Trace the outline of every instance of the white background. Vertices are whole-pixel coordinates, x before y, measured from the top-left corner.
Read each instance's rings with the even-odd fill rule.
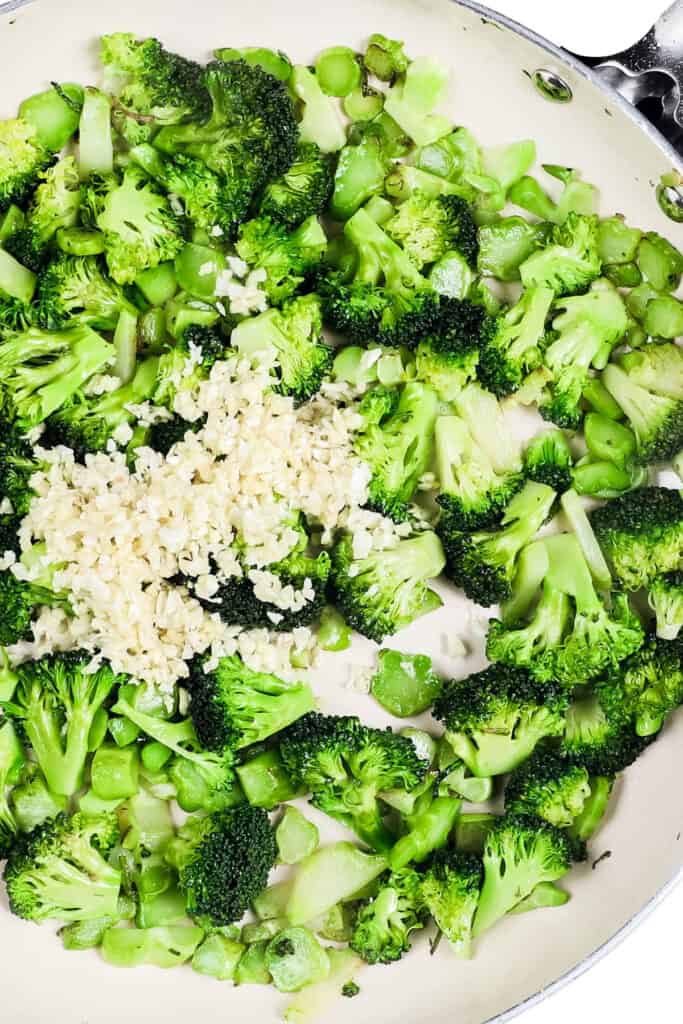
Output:
[[[681,1008],[681,957],[683,925],[683,887],[682,883],[625,941],[581,977],[522,1015],[520,1024],[638,1024],[644,1021],[667,1024],[683,1019]],[[560,45],[584,55],[607,55],[624,49],[643,35],[668,4],[665,0],[574,0],[568,3],[557,0],[490,0],[489,5],[516,20],[528,25]]]

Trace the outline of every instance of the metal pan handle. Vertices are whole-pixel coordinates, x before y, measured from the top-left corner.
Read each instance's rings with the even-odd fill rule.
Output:
[[[602,79],[632,104],[639,107],[679,149],[683,149],[683,0],[675,0],[642,40],[622,52],[609,57],[585,59]]]

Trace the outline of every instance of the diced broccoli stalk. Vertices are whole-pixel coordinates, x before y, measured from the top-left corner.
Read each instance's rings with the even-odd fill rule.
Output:
[[[451,527],[446,516],[437,524],[437,531],[444,545],[447,575],[473,600],[484,606],[500,603],[510,597],[517,558],[523,547],[531,540],[550,514],[556,495],[552,489],[542,484],[527,482],[523,489],[511,499],[501,521],[501,528],[496,531],[466,534]]]
[[[678,636],[683,625],[683,573],[679,570],[663,574],[655,579],[649,589],[649,603],[656,616],[656,628],[657,636],[665,640],[675,640]]]
[[[5,242],[5,248],[25,267],[38,272],[46,261],[50,244],[59,229],[72,227],[77,223],[81,197],[79,172],[73,157],[66,157],[43,172],[27,212],[25,225]]]
[[[23,773],[18,785],[12,790],[11,797],[12,813],[21,832],[30,832],[39,825],[66,810],[68,798],[52,793],[48,788],[45,780],[37,768],[28,766],[27,770]]]
[[[497,318],[496,327],[487,340],[480,357],[479,376],[483,384],[496,395],[503,397],[518,389],[528,374],[539,367],[543,360],[543,354],[547,345],[546,322],[554,296],[552,289],[541,286],[528,289],[517,304]]]
[[[385,101],[385,110],[413,140],[419,146],[428,146],[447,134],[451,127],[449,119],[435,112],[448,91],[449,77],[447,70],[436,60],[428,58],[419,58],[409,63],[401,80],[391,87]]]
[[[382,883],[376,896],[360,909],[350,947],[369,964],[390,963],[399,960],[411,947],[410,936],[412,932],[425,926],[428,919],[428,911],[422,891],[420,874],[413,869],[407,868],[391,874]]]
[[[275,987],[282,992],[298,992],[304,987],[324,980],[330,974],[330,960],[325,948],[321,945],[312,932],[301,926],[287,927],[270,940],[265,952],[265,964],[270,973]]]
[[[521,468],[522,461],[520,443],[511,430],[498,400],[488,391],[477,383],[472,383],[454,397],[457,412],[465,421],[476,442],[485,449],[497,473],[505,473]]]
[[[539,742],[546,738],[561,735],[564,727],[564,717],[568,704],[568,696],[552,683],[539,683],[524,671],[499,664],[466,679],[447,682],[434,706],[434,716],[445,724],[447,739],[455,752],[475,776],[486,778],[510,772],[529,757]]]
[[[513,203],[527,210],[544,221],[562,224],[570,213],[589,216],[596,212],[597,196],[597,189],[589,183],[581,181],[577,172],[570,168],[558,167],[554,165],[543,165],[546,172],[564,183],[563,191],[556,203],[549,197],[537,180],[529,176],[525,176],[517,181],[510,190],[508,198]]]
[[[400,75],[405,73],[409,65],[409,60],[404,51],[404,42],[391,39],[381,34],[372,34],[370,38],[363,58],[363,62],[368,72],[382,81],[391,83]]]
[[[561,311],[553,320],[553,330],[557,335],[545,350],[544,363],[553,376],[548,386],[548,397],[541,403],[541,415],[561,426],[574,429],[580,425],[583,416],[580,405],[591,367],[601,369],[606,363],[613,348],[623,336],[628,326],[628,314],[618,291],[608,282],[603,280],[594,283],[586,294],[565,299],[560,302]]]
[[[418,382],[409,382],[403,386],[396,407],[377,420],[375,416],[366,417],[366,423],[356,440],[355,448],[358,455],[371,469],[368,503],[370,507],[399,522],[407,519],[409,503],[417,488],[420,478],[428,467],[432,449],[432,435],[438,407],[437,395],[430,388]]]
[[[455,195],[443,195],[432,197],[415,191],[399,208],[396,214],[388,223],[386,229],[391,238],[401,246],[418,268],[433,264],[451,250],[460,251],[472,268],[476,267],[478,248],[477,229],[471,213],[465,200]]]
[[[74,83],[59,83],[53,82],[48,90],[28,97],[20,104],[18,112],[19,118],[35,128],[38,140],[43,147],[53,153],[59,153],[73,137],[78,127],[80,110],[83,104],[84,92],[82,85]]]
[[[531,255],[521,264],[520,271],[521,280],[525,287],[542,286],[552,288],[557,295],[571,295],[583,291],[600,274],[601,264],[598,248],[597,233],[598,222],[596,217],[588,217],[571,213],[563,225],[554,227],[549,244]]]
[[[392,165],[383,150],[380,139],[375,136],[366,136],[356,145],[346,145],[340,152],[334,179],[334,189],[331,200],[330,213],[337,220],[346,220],[350,217],[373,196],[383,193],[384,181]]]
[[[52,153],[42,145],[35,127],[27,121],[18,118],[0,121],[0,213],[4,212],[12,203],[23,204],[32,192],[39,180],[40,175],[53,161]]]
[[[332,553],[331,592],[336,603],[350,626],[379,644],[385,636],[394,634],[417,618],[442,606],[441,599],[427,584],[442,572],[445,562],[442,544],[434,533],[427,531],[401,541],[390,550],[376,551],[363,558],[354,557],[352,539],[344,536]]]
[[[644,234],[638,246],[637,257],[638,265],[645,279],[658,291],[674,292],[679,288],[683,271],[683,254],[664,237],[655,232],[649,232]]]
[[[429,800],[424,807],[419,807],[407,821],[408,829],[407,833],[398,839],[388,855],[389,866],[393,871],[401,870],[411,863],[422,863],[435,850],[445,846],[461,810],[462,802],[458,799],[448,796],[437,796],[433,800],[429,794]]]
[[[53,332],[32,328],[5,341],[0,352],[0,375],[2,379],[2,390],[21,430],[27,430],[42,422],[75,395],[90,378],[113,362],[115,352],[112,345],[86,325],[79,325],[69,329]]]
[[[247,222],[241,226],[236,247],[239,256],[254,269],[266,273],[262,285],[270,303],[278,305],[292,296],[319,265],[327,244],[326,235],[316,217],[311,217],[291,233],[282,223],[263,217]]]
[[[543,432],[535,436],[526,448],[524,455],[524,470],[527,478],[552,487],[556,492],[561,493],[569,489],[572,483],[573,456],[566,437],[561,429],[551,429]]]
[[[372,679],[371,690],[373,696],[389,713],[401,718],[410,717],[421,713],[429,708],[441,689],[441,681],[432,670],[431,659],[425,655],[412,655],[389,649],[378,652],[378,670]]]
[[[110,96],[93,87],[87,87],[84,92],[84,98],[79,121],[78,163],[80,176],[84,181],[95,175],[112,176],[114,167],[114,150],[112,134],[112,102]]]
[[[302,116],[299,125],[299,135],[302,143],[315,143],[323,153],[332,153],[342,149],[346,141],[344,127],[332,99],[324,93],[314,72],[306,67],[298,65],[293,68],[290,82],[293,92],[303,105]]]
[[[292,396],[298,404],[307,400],[317,393],[324,378],[330,371],[333,359],[332,351],[325,342],[322,335],[322,319],[319,301],[315,295],[306,295],[285,304],[281,310],[271,309],[255,317],[245,319],[234,329],[231,340],[233,346],[246,356],[274,356],[278,365],[279,379],[277,389],[281,394]]]
[[[295,227],[309,218],[323,213],[333,193],[339,173],[335,178],[333,158],[328,154],[323,153],[315,143],[300,143],[293,163],[281,176],[267,185],[260,202],[259,214]]]
[[[350,899],[360,893],[386,870],[387,864],[385,857],[362,852],[354,843],[338,842],[331,845],[320,848],[299,864],[289,891],[282,894],[286,897],[286,916],[292,924],[299,925],[319,918],[341,901]],[[256,903],[256,909],[260,908],[267,891]]]
[[[219,48],[213,51],[216,59],[227,62],[242,60],[251,65],[257,65],[269,74],[283,82],[287,82],[291,76],[292,64],[289,58],[284,52],[261,47],[244,47],[239,49],[231,48]]]
[[[482,866],[479,857],[451,849],[442,849],[433,856],[422,879],[421,888],[423,898],[431,915],[455,954],[462,959],[469,959],[471,955],[472,933],[473,923],[478,904],[482,882]]]
[[[479,245],[478,262],[478,269],[481,274],[505,281],[516,281],[520,279],[520,266],[546,241],[547,229],[544,225],[534,225],[520,217],[513,216],[505,218],[480,226],[478,234]]]

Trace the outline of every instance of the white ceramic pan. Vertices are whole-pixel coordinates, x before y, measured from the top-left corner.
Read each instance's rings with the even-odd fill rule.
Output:
[[[96,36],[116,29],[160,36],[169,47],[202,59],[216,46],[261,45],[279,47],[305,63],[321,48],[340,43],[359,46],[373,30],[407,40],[411,54],[432,54],[450,66],[453,84],[449,110],[455,122],[470,126],[484,145],[535,137],[541,160],[574,165],[601,188],[604,211],[622,211],[631,222],[683,244],[683,190],[668,190],[666,207],[679,221],[666,217],[655,195],[661,176],[683,166],[677,151],[606,80],[633,101],[650,92],[664,98],[660,119],[674,140],[683,134],[681,111],[682,6],[680,2],[641,48],[612,61],[609,69],[592,73],[582,63],[526,31],[472,3],[443,0],[222,0],[40,0],[0,5],[0,116],[12,116],[20,99],[52,80],[96,81]],[[683,713],[619,784],[612,812],[595,843],[593,854],[612,853],[595,868],[581,867],[568,879],[573,898],[565,908],[513,917],[488,934],[472,962],[457,962],[443,945],[433,958],[420,942],[399,965],[365,970],[361,978],[362,993],[351,1002],[342,998],[322,1012],[324,1024],[478,1024],[507,1021],[542,993],[584,969],[652,907],[680,873],[683,856],[683,804],[680,781],[683,776]],[[286,1001],[266,987],[234,988],[182,969],[165,972],[156,969],[118,970],[103,963],[95,953],[65,953],[50,931],[17,920],[0,905],[0,1020],[13,1024],[119,1024],[123,1022],[276,1022]],[[317,675],[323,711],[354,711],[370,721],[381,721],[370,698],[342,686],[349,664],[368,661],[369,648],[359,642],[349,657],[329,659]],[[400,635],[401,648],[431,652],[444,672],[453,671],[441,652],[444,633],[467,631],[468,607],[452,592],[444,608]],[[549,82],[564,102],[550,101],[536,85]],[[476,658],[459,671],[477,669]]]

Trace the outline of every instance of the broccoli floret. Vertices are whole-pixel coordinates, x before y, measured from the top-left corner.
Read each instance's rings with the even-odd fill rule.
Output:
[[[46,261],[49,244],[59,229],[71,227],[77,223],[81,197],[81,186],[77,164],[73,157],[66,157],[42,173],[42,180],[35,192],[28,211],[26,225],[5,242],[5,248],[23,265],[37,273]]]
[[[478,252],[477,228],[468,205],[465,200],[455,195],[440,195],[435,197],[416,191],[400,206],[396,214],[389,222],[386,229],[391,238],[401,246],[418,268],[433,264],[449,251],[456,250],[461,253],[472,268],[476,268]]]
[[[0,213],[4,212],[12,203],[23,204],[38,183],[41,173],[52,163],[53,157],[39,142],[35,128],[22,119],[0,120]]]
[[[265,272],[266,276],[262,286],[271,304],[278,305],[292,296],[313,272],[319,264],[327,244],[325,234],[316,217],[310,218],[291,233],[284,224],[266,217],[260,217],[245,223],[241,226],[236,247],[238,254],[251,268]]]
[[[0,728],[0,859],[5,859],[13,846],[19,829],[19,825],[9,801],[9,789],[18,782],[25,763],[25,757],[22,747],[11,722],[7,721]]]
[[[561,735],[568,702],[567,695],[551,683],[539,683],[523,670],[497,664],[463,680],[447,681],[434,705],[433,715],[445,724],[448,741],[473,774],[480,778],[509,773],[530,756],[537,744],[546,737]]]
[[[471,955],[471,942],[473,922],[479,900],[483,874],[481,861],[478,857],[452,849],[443,849],[434,854],[422,878],[421,887],[422,896],[439,929],[445,936],[451,948],[459,958],[468,959]]]
[[[157,387],[154,393],[153,402],[158,405],[164,405],[172,411],[178,391],[190,391],[209,376],[212,366],[224,357],[229,347],[228,343],[217,327],[197,324],[191,324],[184,331],[173,347],[162,353],[159,362]],[[168,436],[162,426],[162,438]]]
[[[591,794],[590,776],[586,768],[568,760],[549,748],[538,748],[530,759],[514,771],[508,783],[505,793],[505,812],[513,815],[524,814],[538,817],[558,828],[568,828],[582,812]]]
[[[183,154],[172,156],[163,154],[149,144],[142,144],[131,149],[131,158],[170,193],[177,195],[183,202],[187,215],[197,227],[210,231],[216,227],[226,236],[231,236],[234,232],[238,218],[243,214],[241,191],[235,196],[233,187],[198,158]]]
[[[285,683],[276,676],[252,670],[237,656],[222,657],[214,669],[207,671],[201,663],[196,665],[192,673],[190,713],[200,742],[208,749],[220,752],[227,747],[238,749],[266,739],[314,709],[315,701],[309,685],[302,683]]]
[[[225,62],[215,61],[206,66],[203,75],[204,84],[210,96],[211,112],[207,120],[193,118],[187,123],[163,128],[155,138],[155,147],[173,155],[182,153],[199,158],[212,170],[221,175],[232,198],[233,220],[243,220],[256,193],[267,183],[287,171],[296,155],[298,133],[293,104],[285,85],[259,67],[242,61]]]
[[[636,437],[637,445],[637,461],[641,464],[668,461],[683,448],[683,382],[681,378],[683,361],[678,345],[668,344],[647,346],[645,351],[628,353],[619,359],[618,364],[610,364],[602,374],[603,383],[624,412]]]
[[[7,336],[28,330],[35,321],[35,308],[30,304],[14,297],[4,296],[0,291],[0,340]]]
[[[17,842],[11,851],[4,873],[11,911],[20,917],[37,922],[52,918],[68,921],[84,921],[117,916],[117,904],[121,883],[121,873],[106,861],[107,854],[121,840],[116,815],[112,813],[91,817],[80,814],[69,817],[64,814],[39,826]]]
[[[481,935],[529,895],[540,883],[557,881],[569,871],[577,854],[575,846],[564,832],[536,818],[523,815],[507,815],[496,823],[487,836],[483,857],[484,869],[484,880],[473,929],[475,937]]]
[[[608,714],[616,718],[621,714],[626,715],[633,723],[637,735],[643,737],[655,736],[662,728],[668,716],[683,703],[683,667],[680,644],[651,637],[642,648],[617,667],[613,667],[607,677],[596,686],[596,690]]]
[[[598,248],[598,217],[581,215],[571,212],[562,225],[555,225],[547,246],[533,253],[520,266],[520,276],[525,287],[543,286],[553,289],[557,295],[570,295],[583,292],[600,273],[601,263]]]
[[[96,329],[110,331],[115,329],[120,313],[125,310],[137,315],[138,311],[127,298],[123,289],[108,277],[97,257],[82,257],[62,255],[50,263],[40,276],[38,283],[38,321],[41,327],[52,330],[57,330],[68,325],[73,327],[76,322],[90,325]]]
[[[442,606],[442,599],[426,585],[443,571],[445,561],[441,543],[433,532],[427,531],[402,541],[388,550],[374,552],[363,558],[354,558],[352,539],[348,536],[341,539],[332,554],[331,592],[334,600],[348,624],[362,634],[380,643],[385,636],[394,634],[417,618]]]
[[[195,432],[202,426],[203,421],[190,422],[175,414],[169,419],[159,420],[150,427],[144,439],[144,444],[164,456],[168,454],[175,444],[184,440],[188,432]]]
[[[410,934],[428,923],[429,912],[422,891],[420,874],[413,869],[409,868],[390,874],[382,883],[378,892],[370,902],[361,907],[350,943],[352,949],[368,964],[389,963],[399,960],[411,947]]]
[[[438,409],[437,394],[425,385],[418,382],[409,382],[403,386],[395,409],[377,421],[373,415],[356,438],[355,449],[359,457],[370,467],[371,475],[368,491],[368,506],[400,523],[408,516],[408,505],[417,488],[419,480],[428,467],[432,449],[432,437]]]
[[[159,193],[144,172],[132,163],[126,168],[121,184],[112,179],[107,182],[105,194],[98,196],[100,209],[95,224],[104,234],[106,259],[110,274],[118,284],[132,283],[142,271],[166,261],[173,260],[185,244],[183,219],[174,213],[166,196]]]
[[[277,859],[277,848],[274,831],[269,822],[267,813],[262,809],[245,805],[205,817],[191,817],[178,831],[165,850],[165,858],[178,872],[180,889],[185,895],[187,913],[212,927],[223,927],[240,920],[253,901],[266,887],[269,874]]]
[[[555,670],[554,656],[570,628],[572,611],[569,596],[547,581],[543,583],[539,599],[530,616],[526,619],[502,622],[494,619],[490,622],[487,640],[487,656],[492,660],[519,667],[528,668],[535,677],[549,681],[553,679]],[[516,583],[512,601],[518,586],[524,586],[523,582]]]
[[[279,381],[275,388],[279,393],[292,397],[297,405],[308,400],[317,393],[324,378],[330,372],[333,360],[333,353],[322,337],[322,319],[319,299],[314,295],[305,295],[286,303],[281,310],[270,309],[260,315],[243,320],[232,333],[232,345],[245,355],[274,354],[277,362]]]
[[[21,516],[9,514],[0,514],[0,556],[4,553],[9,551],[13,552],[17,557],[20,553],[21,549],[18,533],[22,518]]]
[[[323,153],[315,143],[300,143],[293,163],[281,176],[267,185],[261,198],[258,215],[279,221],[292,227],[300,224],[308,218],[323,213],[331,197],[334,184],[334,161],[331,154]]]
[[[621,496],[591,513],[590,519],[593,529],[603,551],[610,562],[614,575],[626,590],[637,590],[650,584],[658,575],[677,569],[683,557],[683,498],[678,490],[659,487],[644,487]]]
[[[199,741],[193,724],[190,718],[185,718],[178,721],[170,721],[161,719],[155,715],[141,710],[133,705],[126,695],[119,694],[118,699],[111,711],[129,719],[146,735],[174,752],[180,761],[188,763],[194,768],[202,787],[210,801],[218,804],[223,800],[230,799],[234,788],[233,754],[229,747],[218,753],[204,750]]]
[[[649,603],[656,615],[656,628],[657,636],[665,640],[675,640],[679,635],[683,622],[683,572],[678,570],[670,573],[665,573],[654,580],[649,589]]]
[[[512,498],[503,516],[500,529],[496,531],[481,531],[469,535],[453,528],[445,516],[438,522],[437,531],[443,543],[446,556],[446,574],[462,589],[469,598],[484,606],[499,603],[510,596],[516,561],[519,553],[541,527],[550,513],[556,496],[552,489],[542,484],[527,482],[522,490]]]
[[[316,807],[354,830],[367,845],[385,853],[394,841],[383,822],[378,796],[381,791],[400,788],[409,791],[419,784],[425,776],[429,764],[419,758],[412,740],[387,730],[375,729],[365,726],[355,717],[326,716],[316,713],[309,713],[294,723],[282,735],[280,750],[285,769],[295,784],[307,789],[312,793],[311,801]]]
[[[563,311],[554,318],[552,326],[557,335],[545,351],[544,364],[553,376],[548,386],[548,397],[541,402],[540,411],[543,417],[572,430],[580,425],[583,415],[580,406],[584,388],[588,382],[590,368],[604,366],[612,349],[623,336],[628,328],[629,317],[620,294],[611,284],[602,279],[593,284],[588,293],[563,300],[560,304]]]
[[[638,758],[654,737],[642,737],[638,736],[622,705],[618,706],[612,701],[607,702],[597,692],[579,697],[570,707],[567,713],[561,748],[562,754],[574,763],[584,766],[592,776],[612,776],[624,770]]]
[[[428,336],[419,341],[415,355],[415,366],[417,378],[433,387],[444,401],[453,401],[476,376],[480,358],[480,351],[488,338],[494,322],[482,306],[468,300],[442,296],[439,302],[438,316]]]
[[[109,440],[115,435],[118,428],[134,422],[135,416],[126,407],[147,401],[155,390],[159,360],[153,356],[139,364],[132,381],[116,390],[94,398],[89,398],[79,395],[47,419],[41,441],[43,447],[62,445],[73,450],[77,460],[83,461],[87,452],[106,451]]]
[[[10,569],[0,571],[0,645],[6,646],[30,639],[32,632],[31,628],[36,609],[40,607],[59,607],[69,612],[70,608],[67,596],[53,591],[47,582],[28,582],[17,578]]]
[[[118,105],[115,109],[115,126],[130,143],[149,138],[157,125],[173,125],[192,117],[207,117],[210,107],[209,98],[203,83],[203,68],[196,63],[166,50],[158,40],[151,38],[139,40],[129,33],[115,33],[101,37],[100,58],[106,73],[117,81]]]
[[[27,514],[34,494],[30,486],[31,477],[44,467],[34,456],[30,444],[17,432],[3,425],[3,436],[0,440],[0,501],[8,500],[12,507],[12,514],[22,517]]]
[[[56,794],[70,796],[82,785],[84,768],[89,747],[89,732],[96,714],[124,678],[116,675],[107,664],[89,672],[91,657],[87,653],[75,651],[46,657],[24,663],[16,669],[18,683],[11,702],[4,705],[5,712],[16,722],[27,739],[51,790]]]
[[[459,416],[441,416],[436,421],[435,432],[437,468],[440,490],[437,500],[442,509],[443,530],[469,531],[491,527],[498,523],[511,499],[523,485],[524,477],[515,465],[511,465],[508,471],[497,472],[487,452],[473,437],[465,422]]]
[[[495,329],[482,349],[479,366],[479,376],[483,384],[497,396],[503,397],[517,390],[528,374],[539,367],[543,360],[543,353],[547,344],[546,321],[554,296],[553,290],[543,286],[531,287],[512,308],[497,318]]]
[[[361,343],[370,341],[390,345],[416,345],[419,340],[430,335],[438,322],[439,299],[428,280],[422,276],[409,257],[372,218],[363,208],[345,223],[345,236],[356,248],[356,266],[353,278],[349,281],[343,273],[326,273],[319,278],[318,286],[323,302],[323,310],[330,327]]]
[[[524,453],[524,470],[527,478],[551,487],[559,494],[572,487],[573,456],[565,435],[561,429],[552,429],[540,433],[531,440]]]
[[[0,348],[0,373],[2,391],[20,429],[26,431],[42,422],[75,395],[91,377],[112,363],[115,357],[114,347],[84,323],[71,328],[53,332],[34,328],[5,341]]]

